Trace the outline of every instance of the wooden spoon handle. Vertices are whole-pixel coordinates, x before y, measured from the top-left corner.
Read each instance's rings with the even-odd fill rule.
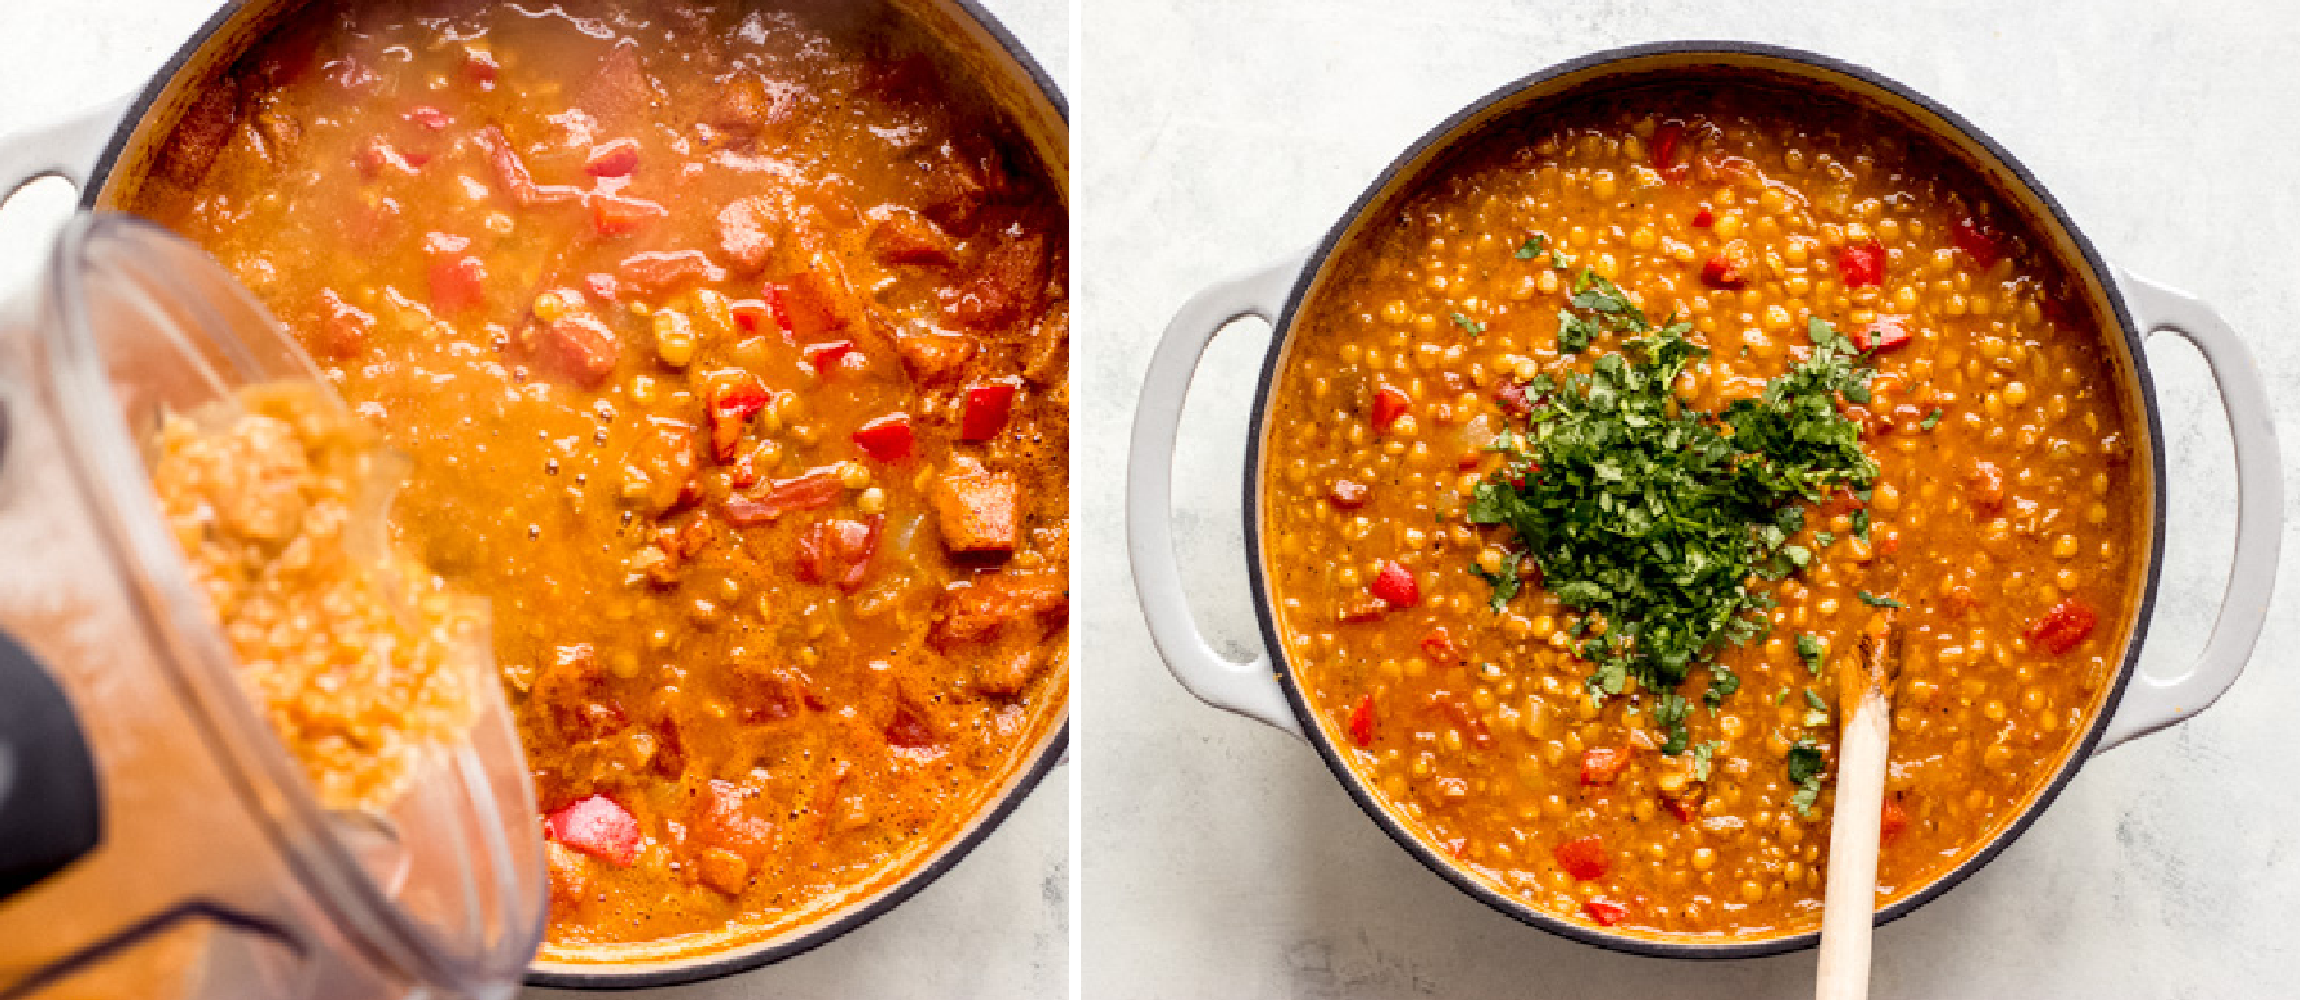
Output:
[[[1874,618],[1861,637],[1860,670],[1840,670],[1838,689],[1842,717],[1816,988],[1817,1000],[1860,1000],[1867,997],[1884,786],[1889,751],[1890,683],[1897,668],[1896,625],[1889,611]]]

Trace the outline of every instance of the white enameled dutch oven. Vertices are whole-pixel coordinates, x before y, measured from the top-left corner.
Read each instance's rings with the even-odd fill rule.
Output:
[[[310,0],[241,0],[228,4],[182,46],[136,98],[112,102],[50,126],[0,140],[0,199],[40,176],[60,176],[79,188],[83,210],[105,210],[121,205],[142,181],[161,145],[205,81],[264,39],[271,28]],[[1035,788],[1041,778],[1063,757],[1069,731],[1066,722],[1028,749],[997,797],[955,837],[915,864],[906,876],[851,899],[834,913],[771,938],[722,951],[645,964],[534,963],[525,977],[531,984],[586,989],[629,989],[682,983],[724,976],[780,961],[830,941],[893,908],[957,864]],[[1011,118],[1067,199],[1068,183],[1068,108],[1056,85],[1009,31],[974,0],[889,0],[895,12],[941,44]]]
[[[1129,462],[1127,532],[1134,577],[1152,637],[1176,678],[1201,700],[1299,736],[1311,744],[1359,806],[1403,848],[1463,891],[1523,922],[1584,942],[1636,954],[1686,958],[1748,957],[1811,947],[1818,931],[1695,942],[1636,936],[1569,922],[1506,896],[1412,833],[1380,804],[1317,724],[1277,636],[1260,535],[1265,498],[1260,493],[1273,385],[1286,364],[1304,306],[1337,270],[1335,257],[1456,148],[1495,121],[1623,86],[1661,82],[1689,74],[1739,73],[1846,99],[1894,118],[1972,165],[2041,235],[2101,320],[2127,412],[2143,413],[2149,510],[2143,583],[2112,685],[2073,751],[2021,813],[1953,869],[1876,912],[1880,924],[1916,909],[1978,870],[2021,834],[2091,755],[2194,715],[2230,687],[2251,655],[2269,606],[2281,528],[2282,482],[2271,410],[2258,368],[2242,341],[2214,311],[2193,297],[2110,266],[2033,176],[1999,144],[1941,105],[1872,71],[1808,52],[1735,42],[1672,42],[1603,51],[1550,67],[1497,90],[1440,124],[1393,160],[1310,252],[1210,287],[1185,304],[1167,328],[1148,368],[1134,425]],[[1172,462],[1182,401],[1211,337],[1231,321],[1252,315],[1274,327],[1250,420],[1243,490],[1248,563],[1265,652],[1246,664],[1224,659],[1199,634],[1186,605],[1170,527]],[[2212,636],[2185,671],[2161,676],[2136,672],[2163,556],[2165,455],[2144,340],[2159,332],[2181,336],[2200,349],[2222,396],[2235,443],[2238,501],[2234,563]]]

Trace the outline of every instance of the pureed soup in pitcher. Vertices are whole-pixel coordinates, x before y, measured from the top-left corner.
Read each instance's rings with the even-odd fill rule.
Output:
[[[677,957],[762,939],[818,919],[899,878],[982,814],[1065,713],[1067,628],[1066,204],[1057,180],[983,91],[882,6],[585,2],[539,9],[474,1],[299,14],[199,92],[128,205],[205,245],[291,327],[358,415],[413,465],[391,516],[392,532],[455,586],[492,602],[494,644],[534,772],[552,864],[547,960],[590,961]]]
[[[1649,937],[1760,938],[1814,929],[1823,897],[1841,676],[1867,627],[1898,631],[1879,905],[1924,886],[1990,839],[2053,775],[2111,684],[2138,589],[2147,486],[2110,353],[2041,243],[1972,172],[1886,116],[1787,90],[1722,79],[1621,91],[1502,121],[1456,153],[1335,254],[1335,275],[1306,305],[1272,396],[1263,465],[1263,549],[1280,639],[1310,704],[1343,759],[1395,818],[1500,892],[1563,919]]]

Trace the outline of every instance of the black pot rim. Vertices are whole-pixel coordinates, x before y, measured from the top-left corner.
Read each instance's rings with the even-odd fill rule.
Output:
[[[901,904],[961,862],[1012,813],[1068,751],[1070,725],[1065,711],[1065,721],[1044,744],[1024,772],[964,834],[943,847],[930,860],[870,897],[867,902],[807,928],[803,934],[770,945],[734,948],[705,960],[663,963],[658,967],[613,972],[613,967],[529,969],[523,980],[527,985],[580,990],[622,990],[677,985],[724,977],[784,961],[834,940]],[[248,7],[250,0],[232,0],[214,14],[182,44],[127,107],[81,189],[80,208],[96,210],[108,181],[145,116],[153,109],[175,77]],[[1013,33],[978,0],[942,0],[961,9],[985,31],[1030,80],[1068,126],[1068,101],[1058,85]]]
[[[1701,941],[1606,932],[1555,916],[1504,895],[1414,835],[1382,806],[1340,755],[1305,698],[1277,629],[1261,557],[1261,454],[1272,391],[1302,303],[1353,223],[1377,205],[1425,154],[1474,132],[1455,134],[1484,113],[1528,89],[1563,76],[1665,56],[1753,57],[1819,70],[1882,90],[1919,108],[1978,146],[2038,202],[2078,249],[2084,268],[2100,285],[2129,352],[2149,438],[2153,500],[2150,550],[2123,660],[2085,732],[2055,773],[2011,822],[1945,874],[1876,913],[1876,926],[1899,919],[1964,881],[2015,841],[2057,796],[2094,751],[2135,670],[2153,611],[2165,535],[2164,454],[2156,394],[2140,338],[2113,272],[2059,202],[2010,151],[1962,116],[1910,87],[1866,67],[1810,51],[1758,42],[1678,39],[1604,49],[1548,66],[1493,90],[1425,132],[1377,174],[1308,254],[1276,319],[1250,413],[1244,478],[1245,548],[1255,611],[1264,643],[1277,664],[1279,684],[1309,743],[1362,811],[1407,853],[1464,893],[1518,921],[1578,942],[1628,954],[1695,960],[1754,958],[1814,947],[1819,931],[1750,940]]]

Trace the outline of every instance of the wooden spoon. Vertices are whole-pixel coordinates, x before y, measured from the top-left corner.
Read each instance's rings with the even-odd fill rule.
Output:
[[[1868,993],[1884,779],[1888,757],[1891,679],[1898,666],[1898,633],[1891,610],[1874,616],[1860,637],[1860,670],[1839,670],[1838,687],[1841,729],[1816,990],[1817,1000],[1862,1000]]]

